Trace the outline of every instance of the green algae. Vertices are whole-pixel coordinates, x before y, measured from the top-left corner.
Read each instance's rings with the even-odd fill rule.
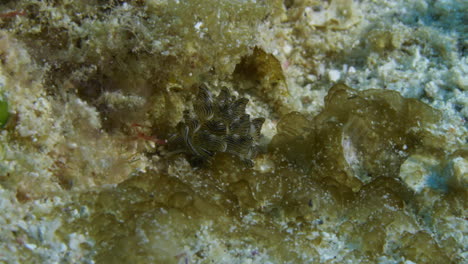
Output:
[[[278,134],[274,137],[270,147],[314,177],[334,179],[339,185],[346,186],[357,192],[360,187],[378,177],[397,177],[400,166],[409,154],[422,150],[430,145],[427,139],[431,134],[425,130],[440,119],[440,114],[429,106],[414,99],[405,99],[398,92],[373,89],[359,92],[341,83],[332,87],[325,99],[324,110],[310,121],[306,118],[297,113],[291,113],[284,117],[278,125]]]
[[[1,100],[0,98],[0,127],[4,127],[7,122],[9,118],[8,106],[8,102],[5,99]]]
[[[266,3],[222,1],[133,1],[126,3],[104,4],[93,3],[94,5],[72,2],[66,4],[31,0],[21,2],[16,8],[25,10],[28,16],[9,23],[18,23],[17,28],[10,25],[3,26],[19,29],[14,34],[28,43],[38,61],[54,64],[51,74],[59,78],[67,73],[73,75],[74,79],[86,79],[93,76],[83,76],[86,70],[94,66],[100,75],[121,79],[117,77],[151,79],[158,83],[178,80],[181,84],[195,81],[203,74],[213,70],[220,74],[230,73],[241,55],[246,54],[255,37],[254,33],[260,20],[268,15]],[[68,65],[67,69],[60,65]]]
[[[283,115],[291,111],[291,110],[287,103],[287,99],[290,95],[287,87],[285,78],[281,64],[275,56],[266,52],[259,47],[255,47],[252,53],[243,57],[237,65],[233,74],[233,82],[237,89],[242,91],[246,91],[257,96],[266,102],[273,108],[276,113]]]
[[[250,252],[239,253],[232,261],[244,261],[248,260],[282,262],[292,261],[297,262],[312,261],[319,262],[324,258],[319,253],[322,247],[332,242],[324,235],[328,227],[337,230],[337,237],[353,247],[354,258],[374,262],[383,254],[393,254],[399,247],[403,256],[414,261],[426,261],[444,259],[455,261],[456,257],[447,255],[447,250],[454,242],[440,242],[421,227],[423,221],[413,212],[421,206],[415,202],[419,198],[398,176],[391,166],[397,166],[411,153],[427,151],[424,139],[428,132],[424,129],[439,119],[439,113],[418,101],[401,97],[398,93],[382,90],[375,90],[359,92],[341,84],[330,89],[325,109],[312,120],[296,112],[286,115],[278,124],[279,134],[273,139],[269,151],[257,157],[258,167],[266,158],[273,161],[275,170],[265,172],[243,166],[241,162],[225,154],[215,155],[209,165],[195,171],[182,159],[172,160],[167,172],[149,172],[136,175],[115,187],[95,193],[84,193],[82,199],[93,213],[90,217],[74,223],[75,227],[86,230],[97,243],[95,259],[102,263],[111,263],[118,260],[140,263],[155,261],[174,263],[186,261],[200,262],[211,261],[217,262],[226,257],[225,252],[236,252],[238,245],[253,245]],[[370,156],[374,160],[358,159],[363,170],[356,170],[349,165],[342,141],[343,134],[350,136],[357,147],[351,149]],[[366,172],[370,175],[366,181],[358,174]],[[402,241],[401,247],[393,245],[394,241]],[[350,121],[360,117],[360,122]],[[363,134],[351,135],[349,131]],[[284,242],[294,240],[294,244]],[[136,252],[129,255],[123,252]],[[324,155],[330,160],[325,162]]]

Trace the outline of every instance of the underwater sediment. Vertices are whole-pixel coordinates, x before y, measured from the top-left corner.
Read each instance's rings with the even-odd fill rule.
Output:
[[[25,0],[0,3],[0,225],[0,262],[15,263],[466,263],[468,160],[466,120],[468,116],[466,37],[466,4],[462,1],[362,1],[342,0],[320,1],[219,1],[211,0],[171,1],[49,1]]]

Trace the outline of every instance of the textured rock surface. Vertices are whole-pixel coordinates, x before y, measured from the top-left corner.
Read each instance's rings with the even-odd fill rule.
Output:
[[[467,120],[468,115],[466,37],[466,2],[456,0],[434,1],[418,0],[356,1],[348,0],[242,1],[212,0],[54,1],[23,0],[0,3],[0,101],[8,103],[9,119],[0,132],[0,263],[399,263],[467,263]],[[249,99],[244,112],[253,117],[265,117],[253,168],[223,152],[214,154],[206,166],[194,170],[185,156],[169,156],[170,149],[164,143],[174,132],[186,109],[197,104],[196,85],[210,84],[215,95],[225,86],[235,97]]]

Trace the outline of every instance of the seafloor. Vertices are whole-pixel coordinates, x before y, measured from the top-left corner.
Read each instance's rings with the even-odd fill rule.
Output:
[[[468,95],[468,1],[462,0],[146,0],[120,1],[21,0],[0,2],[0,263],[468,263],[468,148],[467,141]],[[260,137],[253,135],[261,120],[265,118]],[[211,122],[212,110],[222,121]],[[183,148],[174,147],[177,134]],[[206,97],[198,87],[207,87]],[[210,126],[212,134],[202,133]],[[224,90],[236,97],[227,98]]]

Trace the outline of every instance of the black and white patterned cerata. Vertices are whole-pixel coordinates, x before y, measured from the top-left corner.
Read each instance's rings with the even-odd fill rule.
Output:
[[[253,166],[253,158],[257,155],[258,144],[261,128],[265,120],[264,118],[259,118],[251,119],[249,115],[245,113],[245,108],[249,100],[245,98],[237,98],[231,95],[227,88],[222,88],[219,94],[215,97],[204,83],[198,87],[198,93],[195,101],[193,105],[193,112],[185,109],[183,120],[177,124],[177,134],[173,135],[169,140],[169,147],[174,151],[171,153],[185,153],[189,155],[191,163],[197,165],[201,164],[219,152],[224,152],[232,154],[238,157],[248,165]]]

